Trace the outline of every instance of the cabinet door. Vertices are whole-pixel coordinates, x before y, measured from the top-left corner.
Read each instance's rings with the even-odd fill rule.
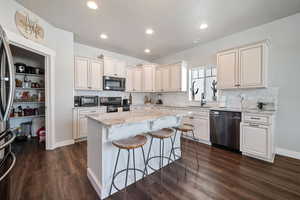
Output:
[[[238,60],[238,50],[231,50],[229,51],[228,51],[217,54],[217,71],[218,89],[226,89],[235,88],[239,86],[239,79]]]
[[[241,79],[241,87],[247,88],[252,87],[264,87],[265,80],[264,71],[264,45],[262,44],[256,44],[258,45],[254,45],[239,49],[239,60]]]
[[[177,64],[173,65],[171,65],[169,69],[170,69],[170,91],[181,91],[181,65]]]
[[[90,72],[89,74],[90,88],[96,90],[102,90],[103,70],[103,62],[95,60],[91,60],[90,63]]]
[[[116,66],[116,62],[115,59],[108,57],[104,57],[104,75],[107,76],[117,76],[116,69],[114,68],[116,68],[115,64]]]
[[[126,70],[126,91],[130,92],[134,91],[134,68],[132,67],[128,68]]]
[[[166,66],[162,68],[162,88],[164,92],[166,92],[170,91],[170,67],[168,66]]]
[[[162,68],[156,68],[155,73],[155,90],[156,92],[160,92],[163,91],[162,80]]]
[[[79,120],[79,138],[86,137],[87,137],[87,117],[80,117]]]
[[[89,64],[89,60],[86,58],[75,57],[75,89],[88,89],[88,80]]]
[[[270,128],[267,126],[251,124],[246,124],[242,123],[241,126],[241,151],[244,152],[254,155],[263,157],[267,157],[269,152],[268,153],[269,140]]]
[[[209,126],[209,122],[208,118],[206,118],[195,116],[193,120],[194,129],[195,135],[196,138],[202,140],[209,142],[210,140]]]
[[[143,74],[142,73],[143,71],[141,67],[137,67],[136,69],[135,67],[134,74],[134,82],[133,87],[135,92],[136,91],[141,92],[142,90],[142,78]]]
[[[151,65],[146,65],[148,66],[143,66],[143,91],[146,92],[153,92],[154,90],[154,74],[155,68]]]
[[[122,78],[126,76],[126,67],[127,63],[125,61],[115,60],[116,64],[115,62],[115,73],[117,77],[122,77]]]

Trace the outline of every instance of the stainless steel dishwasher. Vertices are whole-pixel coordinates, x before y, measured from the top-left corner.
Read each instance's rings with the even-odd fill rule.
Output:
[[[210,113],[210,137],[212,145],[220,147],[224,147],[230,150],[240,152],[240,130],[241,114],[240,112],[222,111],[215,110],[211,110]]]

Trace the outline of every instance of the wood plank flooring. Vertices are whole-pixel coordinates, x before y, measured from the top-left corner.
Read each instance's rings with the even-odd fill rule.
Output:
[[[271,164],[261,161],[249,158],[235,153],[182,139],[187,147],[182,159],[173,164],[166,167],[162,170],[162,179],[160,179],[160,173],[156,173],[133,185],[128,188],[126,193],[122,191],[111,196],[108,200],[117,200],[121,199],[136,200],[205,200],[213,199],[222,200],[269,200],[273,199],[280,200],[300,200],[300,161],[280,156],[276,156],[275,164]],[[44,146],[34,142],[27,142],[17,154],[17,164],[12,174],[11,194],[12,200],[94,200],[98,199],[96,194],[89,182],[86,175],[86,142],[65,147],[52,151],[45,151]],[[197,167],[197,162],[195,158],[197,152],[200,164],[199,170]],[[185,176],[184,170],[185,162],[188,166],[187,175]]]

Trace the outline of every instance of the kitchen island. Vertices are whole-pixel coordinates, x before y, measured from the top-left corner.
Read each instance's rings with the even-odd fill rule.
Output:
[[[148,153],[150,138],[146,133],[149,132],[172,127],[177,126],[181,123],[182,117],[191,114],[186,111],[161,111],[157,109],[151,110],[143,110],[115,113],[111,113],[88,115],[88,130],[87,153],[88,160],[87,173],[89,179],[101,200],[108,197],[113,174],[113,170],[116,160],[118,149],[112,145],[112,141],[132,137],[140,134],[144,134],[147,136],[148,140],[144,147],[146,155]],[[136,167],[140,169],[144,169],[144,163],[142,153],[140,150],[136,150],[135,157]],[[117,170],[126,169],[127,151],[121,151]],[[119,189],[123,189],[124,187],[125,173],[118,176],[115,182]],[[155,155],[159,155],[159,141],[154,140],[150,154],[150,156]],[[164,154],[169,156],[171,149],[171,140],[165,140]],[[155,168],[159,168],[159,159],[151,160],[151,165]],[[134,183],[133,175],[130,171],[128,179],[128,185]],[[180,137],[176,137],[175,144],[176,146],[180,146]],[[142,174],[137,172],[137,181],[142,178]],[[149,169],[148,168],[148,174],[154,172]],[[180,151],[175,153],[180,156]],[[164,166],[168,164],[168,162],[164,162]],[[112,194],[117,191],[114,188]]]

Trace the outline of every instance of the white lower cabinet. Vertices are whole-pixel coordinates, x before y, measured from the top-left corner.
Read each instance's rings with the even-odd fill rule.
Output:
[[[77,140],[81,140],[86,138],[88,133],[87,126],[87,122],[88,120],[87,115],[92,114],[97,114],[104,113],[106,112],[106,108],[102,107],[97,107],[93,108],[77,108],[73,110],[73,139]]]
[[[194,126],[194,130],[195,138],[200,142],[211,145],[210,144],[210,137],[209,118],[209,112],[207,111],[200,111],[202,112],[192,111],[195,113],[190,116],[184,117],[183,122],[184,123],[192,124]],[[191,132],[187,134],[190,136],[192,136]]]
[[[274,145],[273,120],[271,120],[272,116],[252,115],[254,114],[244,114],[243,121],[240,126],[241,127],[240,148],[243,154],[249,156],[260,159],[270,162],[274,162],[275,150]],[[264,118],[270,118],[269,122],[264,123]]]

